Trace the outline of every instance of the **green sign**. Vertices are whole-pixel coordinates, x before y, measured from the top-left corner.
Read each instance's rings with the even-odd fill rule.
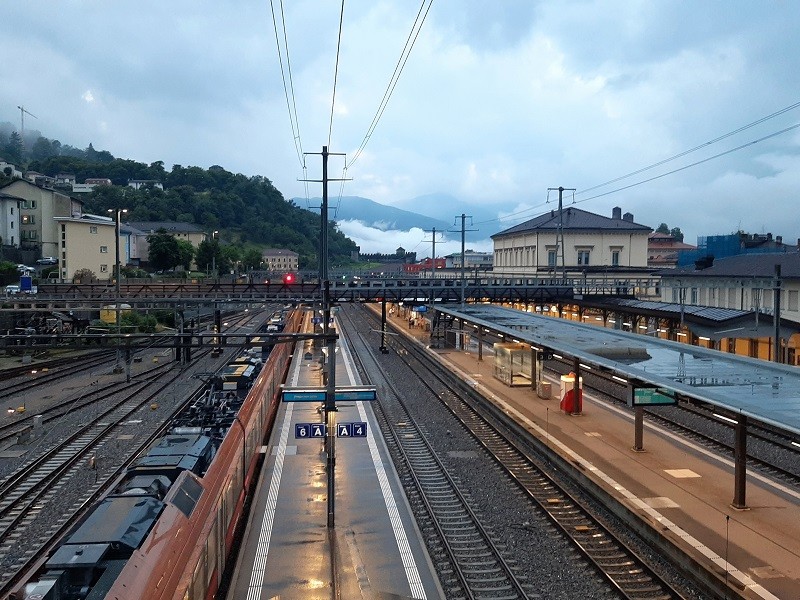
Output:
[[[666,391],[658,388],[635,388],[633,395],[633,406],[673,405],[677,405],[677,399]]]

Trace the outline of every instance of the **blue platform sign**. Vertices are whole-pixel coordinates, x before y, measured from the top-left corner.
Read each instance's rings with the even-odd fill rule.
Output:
[[[339,390],[335,391],[335,401],[374,401],[376,398],[376,389],[352,389],[350,390]]]
[[[325,438],[327,433],[327,427],[325,423],[297,423],[295,426],[295,439],[314,438]]]
[[[317,387],[319,388],[286,388],[282,389],[281,396],[283,402],[325,402],[327,393],[325,388]],[[372,401],[376,400],[376,391],[374,387],[354,387],[338,387],[334,392],[334,401]]]
[[[341,423],[337,423],[337,437],[343,438],[350,437],[357,437],[364,438],[367,434],[367,422],[343,422]]]
[[[285,402],[324,402],[326,397],[326,392],[323,390],[282,390],[282,400]]]

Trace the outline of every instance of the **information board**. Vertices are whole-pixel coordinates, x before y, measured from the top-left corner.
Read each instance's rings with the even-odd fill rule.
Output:
[[[677,405],[677,399],[668,391],[657,388],[635,388],[633,392],[633,406]]]

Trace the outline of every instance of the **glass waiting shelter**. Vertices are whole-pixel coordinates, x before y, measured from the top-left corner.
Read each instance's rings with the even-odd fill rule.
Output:
[[[497,343],[493,344],[494,352],[494,376],[508,386],[530,386],[532,379],[532,354],[530,345],[521,343]]]

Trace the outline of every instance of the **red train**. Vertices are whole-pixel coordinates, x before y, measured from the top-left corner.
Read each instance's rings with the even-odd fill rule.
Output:
[[[195,466],[206,462],[205,436],[171,436],[156,447],[130,472],[125,489],[109,497],[95,509],[95,515],[83,523],[50,558],[47,572],[40,582],[58,575],[69,584],[59,589],[29,585],[27,598],[81,600],[88,597],[112,600],[203,600],[213,598],[218,591],[221,577],[230,559],[235,534],[242,517],[245,502],[257,482],[260,450],[273,424],[280,398],[280,388],[289,366],[293,349],[290,344],[278,344],[274,348],[206,468],[202,468],[202,476],[197,476]],[[285,331],[299,331],[303,311],[293,311],[285,319]],[[165,466],[163,457],[178,446],[183,455],[166,459],[177,464]],[[111,542],[102,537],[104,528],[117,537]],[[146,462],[160,452],[162,461]]]

